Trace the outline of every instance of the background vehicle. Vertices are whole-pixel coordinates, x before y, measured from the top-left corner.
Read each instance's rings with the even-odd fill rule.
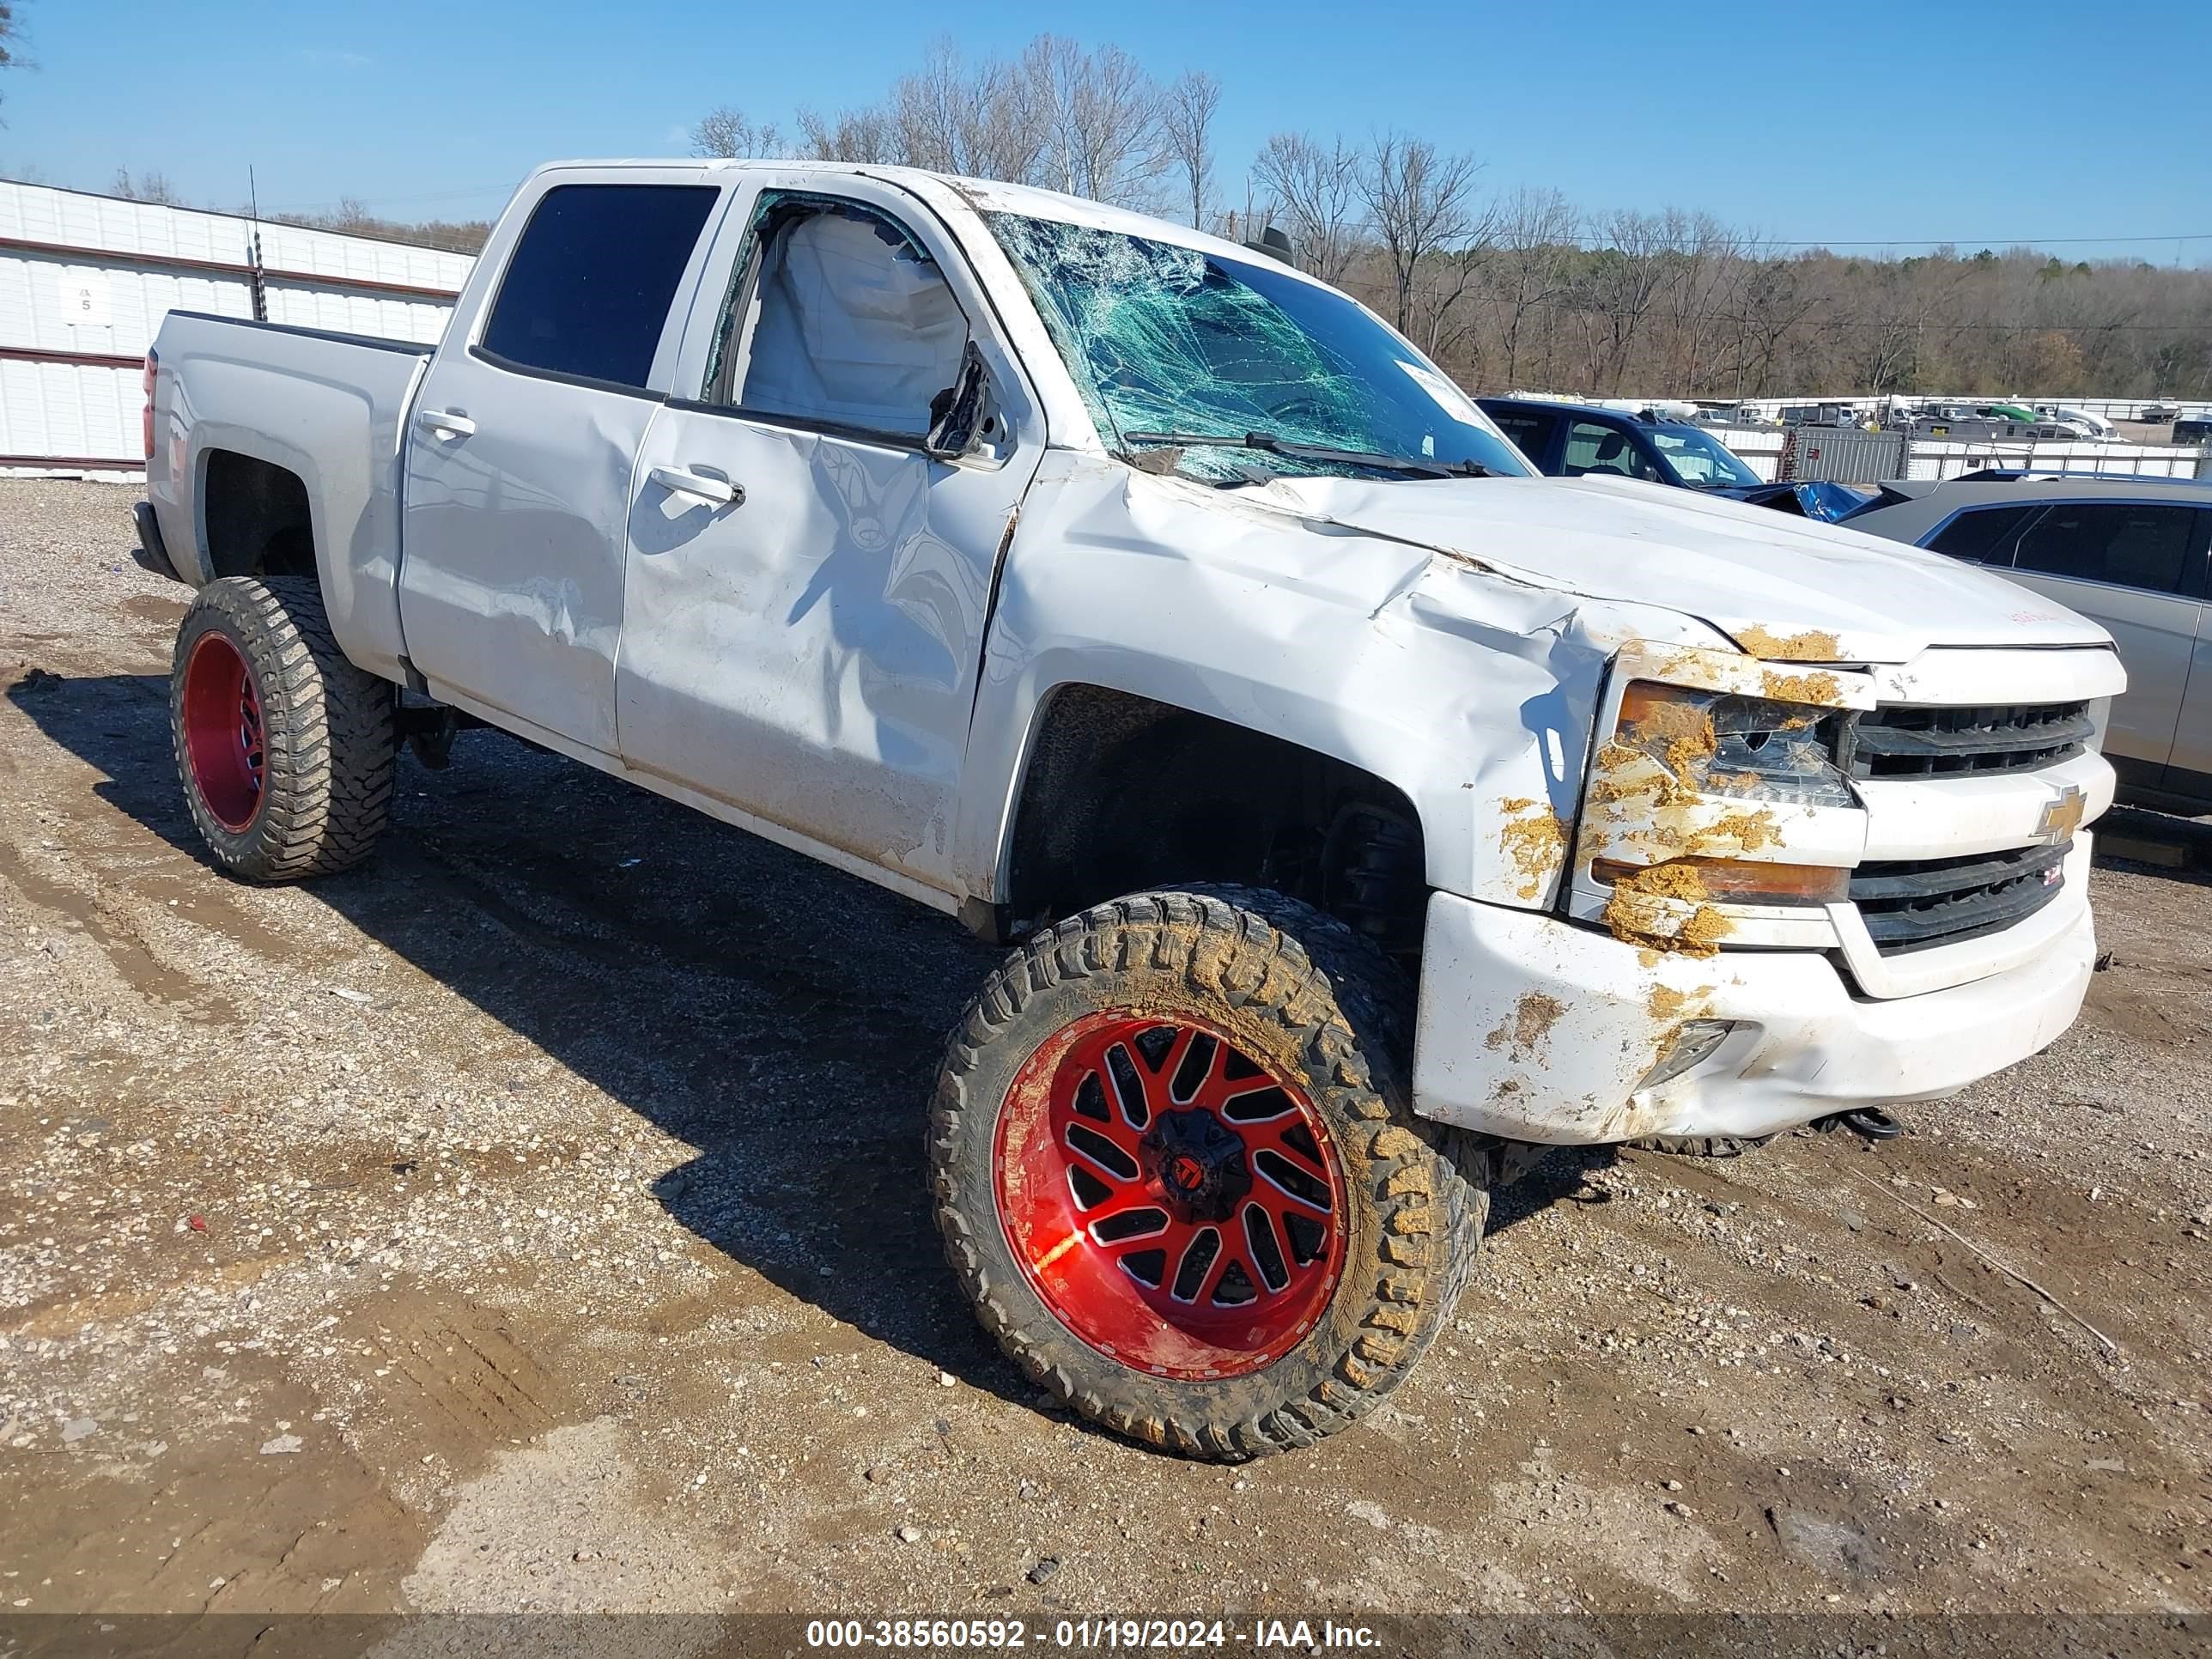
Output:
[[[2037,420],[2027,423],[1998,415],[1970,412],[1962,416],[1943,413],[1919,415],[1909,422],[1909,431],[1917,437],[1958,441],[2080,441],[2084,436],[2082,430],[2069,422],[2056,420]]]
[[[1778,411],[1776,418],[1781,425],[1790,427],[1802,426],[1856,428],[1863,425],[1863,419],[1850,404],[1830,402],[1819,404],[1785,406]]]
[[[1564,477],[1613,474],[1685,488],[1821,521],[1836,521],[1867,502],[1869,493],[1839,483],[1816,481],[1763,482],[1748,465],[1696,422],[1661,419],[1649,412],[1528,398],[1483,398],[1478,404],[1546,474]]]
[[[1153,1445],[1229,1459],[1307,1443],[1355,1419],[1404,1376],[1442,1326],[1476,1252],[1490,1189],[1546,1144],[1751,1141],[1813,1119],[1954,1091],[2049,1043],[2076,1014],[2094,958],[2081,825],[2110,798],[2095,713],[2123,681],[2103,631],[1951,561],[1620,477],[1543,479],[1419,351],[1338,291],[1234,245],[1087,201],[895,168],[717,161],[561,165],[532,174],[500,221],[435,349],[172,312],[150,366],[146,557],[196,587],[173,659],[171,729],[187,804],[217,864],[254,880],[319,874],[358,863],[383,827],[400,737],[437,761],[461,721],[495,725],[887,886],[1018,946],[952,1033],[928,1118],[929,1172],[949,1262],[1006,1352],[1078,1412]],[[1967,756],[1971,791],[1937,763]]]
[[[2128,691],[2114,702],[2105,744],[2125,797],[2191,813],[2212,812],[2212,634],[2205,624],[2208,540],[2212,540],[2212,486],[2182,480],[2104,478],[2061,476],[1887,484],[1875,502],[1849,518],[1850,526],[1990,568],[2108,628],[2130,674]]]
[[[2063,425],[2076,428],[2081,435],[2091,441],[2107,442],[2118,441],[2118,429],[2110,420],[2089,411],[2063,406],[2039,405],[2039,409],[2049,417]]]
[[[1648,414],[1600,406],[1540,400],[1488,398],[1477,399],[1479,406],[1541,471],[1550,476],[1572,477],[1599,472],[1694,489],[1752,488],[1763,483],[1751,468],[1709,433],[1689,422],[1653,418]]]

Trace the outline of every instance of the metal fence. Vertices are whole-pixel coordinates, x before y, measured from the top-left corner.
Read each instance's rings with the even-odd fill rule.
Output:
[[[1780,459],[1788,441],[1789,433],[1779,428],[1767,427],[1760,428],[1710,428],[1711,435],[1735,453],[1765,482],[1774,482],[1778,479]]]
[[[2212,451],[2202,446],[2159,446],[2064,442],[2012,442],[1916,439],[1910,442],[1903,471],[1893,476],[1916,480],[1951,478],[1984,468],[2183,478],[2212,477]]]
[[[474,261],[463,254],[219,214],[0,180],[0,474],[72,474],[125,479],[143,477],[143,358],[167,311],[179,309],[416,341],[435,341]]]
[[[1837,404],[1879,417],[1889,414],[1893,405],[1973,407],[2004,404],[2025,405],[2052,404],[2116,421],[2133,421],[2154,404],[2168,410],[2178,409],[2185,418],[2212,413],[2212,403],[2198,398],[2141,397],[2121,398],[2087,397],[1994,398],[1985,393],[1947,394],[1915,392],[1892,395],[1759,397],[1742,400],[1734,406],[1771,420],[1784,409]]]
[[[1826,481],[1868,486],[1893,480],[1944,479],[1989,467],[2111,475],[2212,479],[2212,447],[2083,442],[1930,439],[1900,431],[1869,433],[1843,428],[1709,428],[1710,433],[1765,481]]]
[[[1791,481],[1822,481],[1853,484],[1872,483],[1905,477],[1911,439],[1903,432],[1869,432],[1842,428],[1797,428],[1790,430],[1778,465],[1777,477]]]

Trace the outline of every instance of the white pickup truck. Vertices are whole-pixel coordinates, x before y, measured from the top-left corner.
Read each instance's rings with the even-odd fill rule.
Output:
[[[173,313],[149,362],[143,559],[197,588],[173,659],[173,743],[188,800],[216,862],[245,879],[305,878],[357,862],[383,828],[401,739],[437,761],[456,724],[489,723],[899,891],[1014,948],[952,1034],[929,1118],[927,1154],[947,1255],[986,1324],[1030,1374],[1086,1416],[1158,1446],[1228,1460],[1309,1443],[1352,1419],[1405,1376],[1440,1328],[1475,1255],[1491,1189],[1542,1146],[1658,1139],[1728,1149],[1814,1121],[1944,1096],[2050,1043],[2075,1018],[2094,964],[2086,833],[2113,787],[2098,741],[2123,671],[2101,629],[1990,574],[1888,542],[1628,480],[1543,479],[1423,354],[1350,298],[1261,254],[1152,219],[1030,190],[868,166],[708,161],[555,165],[532,175],[501,218],[436,349]]]

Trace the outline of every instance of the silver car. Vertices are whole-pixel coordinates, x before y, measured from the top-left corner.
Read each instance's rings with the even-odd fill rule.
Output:
[[[2052,477],[1972,477],[1948,482],[1887,483],[1877,501],[1849,516],[1850,526],[1989,567],[2104,625],[2116,640],[2129,674],[2129,690],[2113,706],[2106,747],[2125,799],[2192,815],[2212,812],[2212,631],[2206,623],[2208,538],[2212,538],[2212,483],[2175,479]]]

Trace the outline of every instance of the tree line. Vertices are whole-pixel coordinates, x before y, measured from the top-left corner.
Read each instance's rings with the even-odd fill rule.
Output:
[[[878,100],[830,112],[802,107],[783,121],[723,105],[690,128],[694,154],[901,164],[1046,187],[1177,218],[1243,242],[1273,227],[1288,236],[1296,264],[1372,305],[1472,390],[1726,398],[1783,394],[1912,393],[2212,397],[2212,271],[2124,260],[2065,262],[2028,247],[1873,257],[1784,244],[1694,208],[1586,208],[1544,186],[1492,181],[1479,158],[1393,129],[1357,136],[1289,130],[1273,134],[1240,173],[1222,164],[1214,139],[1222,84],[1200,70],[1161,79],[1122,48],[1042,33],[1014,55],[971,58],[942,38]],[[351,202],[293,222],[466,251],[481,247],[488,223],[383,220]],[[167,198],[164,180],[118,174],[116,192]]]
[[[1493,186],[1478,158],[1395,130],[1356,137],[1291,130],[1273,134],[1237,179],[1224,179],[1213,140],[1222,86],[1201,70],[1159,80],[1123,49],[1042,33],[1013,57],[971,59],[942,39],[877,102],[830,113],[802,108],[787,127],[725,105],[691,129],[694,153],[902,164],[1042,186],[1187,220],[1234,240],[1254,240],[1270,225],[1288,234],[1297,264],[1375,307],[1470,388],[1723,398],[1785,393],[2012,393],[2037,396],[2212,396],[2212,272],[2119,260],[2066,263],[2029,247],[1869,258],[1784,245],[1691,208],[1588,210],[1540,185]]]

